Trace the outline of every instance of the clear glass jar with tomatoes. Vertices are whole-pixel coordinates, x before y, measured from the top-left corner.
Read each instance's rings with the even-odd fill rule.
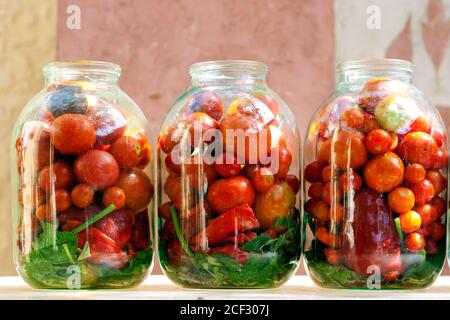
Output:
[[[410,62],[393,59],[376,59],[341,63],[337,68],[338,83],[335,91],[318,110],[311,120],[304,149],[304,225],[306,237],[304,244],[305,262],[309,276],[320,286],[329,288],[404,289],[422,288],[431,285],[440,273],[444,263],[446,247],[447,179],[448,156],[446,128],[438,111],[411,82],[413,69]]]
[[[300,221],[299,208],[300,140],[294,118],[290,110],[277,94],[267,87],[265,80],[267,66],[261,63],[249,61],[213,61],[197,63],[190,67],[191,87],[179,98],[168,112],[162,125],[157,148],[161,187],[158,201],[159,227],[159,258],[166,275],[177,284],[187,287],[202,288],[268,288],[281,285],[296,269],[300,255]]]
[[[11,150],[14,238],[14,259],[18,272],[27,283],[36,288],[121,288],[134,286],[142,282],[152,264],[153,253],[150,236],[149,210],[154,192],[151,173],[152,153],[147,131],[147,121],[141,110],[119,87],[118,82],[121,71],[118,65],[97,61],[78,61],[74,62],[54,62],[44,66],[45,86],[24,108],[16,123],[12,136]]]

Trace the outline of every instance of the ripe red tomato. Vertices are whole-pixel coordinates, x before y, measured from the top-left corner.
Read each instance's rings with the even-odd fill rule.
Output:
[[[358,131],[344,130],[340,130],[335,141],[333,141],[331,148],[336,166],[340,169],[348,169],[349,167],[355,169],[361,167],[367,160],[368,156],[367,149],[364,142],[363,136]]]
[[[72,189],[71,194],[71,199],[75,206],[79,207],[80,208],[86,208],[92,204],[94,199],[94,191],[89,185],[85,184],[78,184]]]
[[[421,164],[417,163],[412,163],[407,166],[405,170],[405,180],[406,182],[411,184],[415,184],[425,179],[426,172],[424,167]]]
[[[363,126],[363,132],[367,134],[369,132],[375,129],[376,129],[380,128],[377,121],[376,120],[374,115],[367,112],[364,112],[364,116],[365,118]]]
[[[254,164],[246,164],[241,170],[241,175],[245,177],[252,182],[254,173],[258,170],[259,166]]]
[[[390,208],[394,211],[398,213],[405,213],[412,209],[415,203],[415,199],[413,191],[411,189],[404,187],[398,187],[391,191],[388,197],[388,201]]]
[[[40,171],[38,181],[39,179],[39,185],[42,190],[49,192],[53,189],[68,189],[72,186],[74,179],[72,168],[68,164],[61,162],[57,162],[52,165],[45,167]]]
[[[256,217],[260,223],[261,227],[266,230],[273,229],[278,233],[279,233],[286,229],[282,227],[275,227],[275,221],[280,217],[292,217],[293,211],[295,205],[296,199],[295,195],[290,187],[284,181],[278,181],[270,187],[268,191],[262,193],[260,192],[256,195],[254,207],[254,212]]]
[[[313,213],[315,206],[319,201],[313,199],[309,199],[305,202],[304,207],[305,212],[311,215],[313,215]]]
[[[251,206],[255,197],[255,193],[252,184],[246,177],[239,176],[227,178],[218,180],[212,184],[209,188],[207,196],[207,200],[213,211],[218,213],[222,213],[230,209],[243,204],[247,204]]]
[[[179,136],[175,134],[177,130],[177,126],[175,125],[170,125],[161,131],[158,141],[159,148],[165,153],[168,155],[179,142],[180,138]]]
[[[447,208],[447,204],[445,200],[442,198],[438,196],[436,196],[431,200],[430,204],[434,206],[437,212],[438,217],[440,217],[445,213]]]
[[[158,209],[158,216],[163,218],[167,221],[173,220],[172,219],[170,211],[170,207],[174,204],[171,202],[164,202]]]
[[[289,171],[290,166],[292,162],[292,153],[285,147],[276,147],[272,149],[270,153],[271,155],[271,161],[270,166],[275,170],[274,174],[278,179],[282,179],[286,177]]]
[[[252,116],[236,112],[225,116],[220,124],[219,128],[221,132],[223,140],[223,144],[227,152],[234,152],[239,160],[249,164],[256,164],[263,158],[267,157],[271,148],[271,133],[269,127],[265,124]],[[239,133],[243,133],[243,135],[239,135]]]
[[[358,191],[362,186],[362,180],[361,176],[357,173],[352,171],[353,172],[345,172],[340,176],[339,181],[340,186],[342,190],[348,192],[351,190]]]
[[[421,250],[424,249],[425,245],[425,241],[424,237],[420,234],[416,232],[415,232],[408,234],[405,240],[405,245],[408,250],[412,252],[416,252]]]
[[[172,202],[176,209],[180,210],[185,207],[191,205],[193,198],[191,190],[182,188],[182,181],[180,176],[174,173],[170,173],[166,180],[163,187],[164,191]]]
[[[304,172],[304,176],[306,181],[312,183],[317,182],[321,182],[322,180],[322,171],[326,165],[324,162],[317,161],[313,161],[315,162],[312,162],[306,166]]]
[[[332,172],[331,167],[332,166],[328,165],[327,166],[323,168],[321,176],[324,183],[329,182],[332,178]]]
[[[360,108],[356,107],[357,108],[351,108],[344,111],[340,118],[340,122],[345,126],[350,128],[354,128],[356,129],[361,127],[364,123],[365,117],[364,118],[364,113]]]
[[[325,165],[330,163],[331,156],[331,152],[332,140],[333,139],[329,138],[328,139],[324,141],[319,145],[317,155],[317,161],[321,163],[325,163]]]
[[[218,128],[218,122],[207,114],[203,112],[194,112],[186,116],[184,120],[188,129],[191,140],[191,146],[198,146],[204,143],[209,143],[213,141],[215,137],[214,135],[206,135],[205,132],[208,131],[213,132],[211,131]]]
[[[442,148],[438,150],[435,156],[434,162],[431,168],[436,169],[442,169],[447,167],[448,163],[448,152],[446,148],[440,147]]]
[[[434,241],[438,241],[444,237],[445,231],[444,225],[439,221],[435,221],[437,222],[434,222],[432,226],[433,226],[431,234],[431,236]]]
[[[115,186],[111,186],[104,191],[102,200],[105,207],[110,206],[108,205],[114,204],[116,210],[120,209],[124,207],[126,198],[124,190],[119,187]]]
[[[114,157],[109,153],[105,151],[95,150],[90,150],[76,159],[74,165],[74,170],[75,176],[79,182],[87,184],[97,190],[102,190],[112,185],[117,181],[119,174],[119,167]]]
[[[400,214],[400,223],[402,231],[406,233],[409,233],[417,231],[420,229],[422,223],[420,214],[415,211],[411,210]]]
[[[48,221],[46,222],[52,221],[52,211],[50,207],[46,204],[42,204],[38,206],[36,210],[35,215],[39,222],[40,221]]]
[[[329,205],[322,201],[319,201],[314,207],[312,213],[312,215],[320,221],[327,221],[329,217],[328,218],[330,208]]]
[[[329,220],[330,220],[336,223],[340,223],[343,221],[344,213],[344,209],[342,205],[338,203],[335,203],[330,207],[328,215]]]
[[[341,251],[342,250],[336,249],[325,248],[324,250],[324,254],[329,265],[336,266],[340,265],[343,259],[343,257]]]
[[[117,162],[120,168],[130,168],[139,166],[139,165],[144,157],[149,157],[145,154],[150,150],[143,148],[140,141],[130,136],[122,136],[114,141],[110,147],[109,151],[113,156]]]
[[[93,123],[87,116],[76,114],[65,114],[55,119],[51,128],[51,141],[55,148],[62,154],[80,154],[92,148],[96,140],[95,128]]]
[[[432,199],[434,197],[435,193],[433,185],[429,180],[425,179],[411,186],[411,189],[414,193],[416,204],[417,204],[421,205],[426,203]]]
[[[130,209],[137,213],[143,210],[147,207],[153,196],[154,188],[149,178],[146,173],[142,170],[137,168],[131,169],[122,169],[117,180],[116,185],[122,189],[125,193],[125,207]]]
[[[241,170],[241,164],[239,164],[237,159],[235,155],[233,154],[225,154],[220,157],[220,161],[216,161],[214,165],[216,171],[220,176],[225,177],[230,177],[235,176],[239,174]]]
[[[381,156],[375,156],[368,161],[363,170],[364,174],[364,179],[366,183],[370,188],[379,192],[389,192],[399,185],[403,182],[404,168],[403,162],[401,160],[395,153],[388,152]]]
[[[385,153],[391,149],[392,142],[392,138],[390,134],[386,130],[380,129],[374,129],[368,133],[365,140],[366,146],[369,152],[376,155],[381,155]]]
[[[322,196],[323,192],[323,187],[322,183],[312,183],[308,190],[308,196],[313,199],[318,200],[320,200]]]
[[[275,178],[271,171],[264,167],[260,167],[255,173],[252,180],[254,188],[258,191],[261,192],[265,192],[269,190],[271,186],[275,183]]]
[[[184,177],[187,182],[191,188],[198,190],[206,190],[217,178],[217,173],[213,164],[199,163],[195,163],[191,164],[185,165],[185,175]]]
[[[422,224],[420,226],[425,227],[433,223],[437,218],[437,212],[434,206],[433,206],[429,204],[423,204],[425,205],[420,205],[416,206],[416,210],[417,212],[421,217]]]
[[[438,147],[435,141],[432,136],[426,133],[422,132],[413,132],[407,134],[403,139],[399,146],[399,155],[403,158],[411,162],[416,162],[423,165],[426,168],[431,168],[435,159],[436,155],[438,151]]]
[[[434,139],[436,142],[438,147],[440,148],[446,140],[446,135],[443,130],[433,128],[431,134]]]
[[[55,191],[55,205],[57,212],[61,212],[65,211],[70,208],[71,204],[70,194],[67,190],[63,189],[60,189]]]
[[[410,131],[408,132],[423,132],[429,134],[431,133],[431,126],[429,122],[425,117],[421,116],[419,116],[419,117],[415,119],[411,125]]]
[[[173,160],[172,159],[172,153],[170,153],[166,155],[165,160],[165,165],[168,170],[169,174],[170,172],[179,173],[177,174],[181,173],[181,164],[175,164]]]
[[[328,182],[323,185],[323,190],[321,200],[322,198],[322,201],[329,205],[331,204],[338,203],[341,201],[343,196],[341,188],[340,188],[338,183],[334,183]]]
[[[428,170],[426,174],[426,179],[428,179],[433,185],[435,194],[437,195],[439,194],[447,188],[447,179],[437,170]]]
[[[397,147],[398,149],[399,139],[399,135],[394,132],[390,133],[390,134],[392,141],[392,142],[389,148],[390,151],[396,152]]]

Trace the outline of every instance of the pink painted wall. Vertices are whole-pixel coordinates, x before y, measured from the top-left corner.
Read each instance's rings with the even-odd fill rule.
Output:
[[[257,60],[267,63],[270,68],[268,79],[269,85],[284,98],[297,117],[302,133],[307,123],[308,117],[325,97],[331,92],[334,82],[333,1],[250,0],[246,1],[234,0],[225,1],[215,0],[174,0],[170,1],[148,0],[121,1],[113,0],[92,1],[86,0],[60,0],[59,5],[58,20],[58,60],[95,59],[113,61],[123,67],[122,87],[145,111],[152,121],[152,128],[155,134],[164,113],[189,84],[188,66],[200,60],[239,59]],[[81,30],[70,30],[66,28],[66,7],[72,3],[81,7]]]

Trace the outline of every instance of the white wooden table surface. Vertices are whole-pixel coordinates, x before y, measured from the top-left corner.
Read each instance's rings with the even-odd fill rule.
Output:
[[[428,299],[450,299],[450,276],[441,276],[434,285],[427,289],[412,291],[398,290],[377,291],[361,290],[333,290],[317,288],[306,276],[295,276],[283,286],[277,289],[265,290],[193,290],[181,289],[175,286],[164,276],[149,276],[143,284],[135,289],[117,290],[38,290],[30,288],[18,277],[0,277],[0,299],[107,299],[148,299],[152,300],[197,299],[257,300],[278,299],[284,300],[289,299],[385,299],[393,300]]]

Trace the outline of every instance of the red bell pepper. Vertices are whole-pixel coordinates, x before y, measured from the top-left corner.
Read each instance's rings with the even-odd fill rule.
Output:
[[[113,268],[119,269],[124,267],[127,263],[130,257],[126,252],[122,251],[121,247],[112,239],[99,229],[91,226],[82,231],[77,234],[77,247],[82,249],[87,241],[89,242],[89,247],[91,256],[88,259],[89,262],[95,264],[107,264]],[[63,231],[71,231],[81,225],[82,221],[72,220],[66,220],[65,224],[62,228]]]
[[[257,237],[257,235],[255,232],[251,231],[244,233],[240,233],[236,235],[230,236],[226,238],[226,242],[228,243],[235,244],[241,246],[248,242]]]
[[[244,204],[228,210],[216,218],[212,219],[204,231],[197,234],[191,240],[191,244],[196,247],[200,244],[206,242],[209,247],[223,243],[230,236],[248,231],[259,227],[260,225],[251,207],[246,204]]]
[[[204,202],[199,203],[190,209],[183,211],[185,210],[180,211],[180,225],[185,239],[190,239],[194,235],[202,231],[206,226],[208,222],[211,218],[211,212],[207,202],[203,201]]]
[[[382,194],[367,188],[363,188],[355,195],[355,204],[353,221],[346,222],[351,230],[343,234],[342,248],[342,252],[345,263],[352,269],[362,275],[367,276],[370,272],[369,267],[374,265],[378,267],[387,280],[393,280],[400,274],[402,267],[400,241],[395,226],[391,211],[386,200]]]

